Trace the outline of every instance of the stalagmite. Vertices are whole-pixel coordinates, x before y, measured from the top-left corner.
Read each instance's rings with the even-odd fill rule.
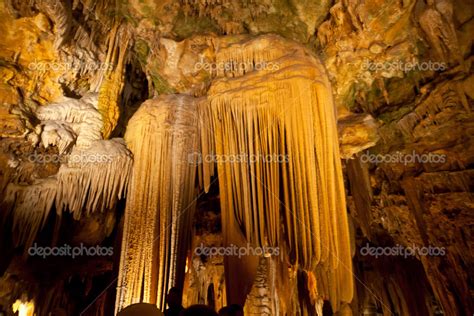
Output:
[[[217,156],[248,154],[248,162],[240,163],[217,162],[217,167],[219,178],[224,242],[229,243],[233,238],[230,227],[237,225],[241,227],[248,241],[255,245],[278,247],[281,239],[288,243],[290,262],[310,271],[319,271],[329,279],[328,286],[319,292],[330,298],[336,311],[341,302],[351,302],[353,293],[351,256],[349,242],[349,235],[335,115],[330,83],[320,62],[304,49],[274,36],[267,36],[244,43],[233,43],[216,53],[216,60],[223,64],[242,65],[217,74],[219,78],[212,83],[208,93],[208,105],[202,108],[203,123],[210,130],[208,143],[212,143]]]
[[[142,301],[156,304],[160,308],[164,308],[164,296],[170,287],[182,284],[186,257],[186,247],[189,241],[194,207],[196,166],[188,159],[197,149],[197,103],[193,97],[182,95],[171,95],[145,101],[129,122],[125,137],[128,146],[134,155],[134,164],[126,206],[116,304],[116,312],[131,304]]]
[[[259,263],[254,283],[245,303],[245,315],[266,315],[264,316],[278,315],[278,305],[275,300],[277,298],[274,286],[275,273],[274,264],[270,258],[260,257]]]
[[[35,314],[34,312],[35,308],[34,301],[28,301],[16,300],[12,307],[14,313],[18,312],[18,316],[34,316]]]

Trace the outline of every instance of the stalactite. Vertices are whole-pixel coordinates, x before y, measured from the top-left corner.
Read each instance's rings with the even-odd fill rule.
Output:
[[[65,98],[59,102],[41,107],[37,110],[37,116],[42,122],[43,130],[41,135],[41,139],[45,148],[49,145],[56,145],[61,153],[66,153],[73,143],[76,147],[86,148],[90,146],[92,142],[102,139],[101,133],[102,123],[101,116],[97,109],[97,94],[92,93],[84,95],[81,99]]]
[[[413,134],[416,127],[422,124],[422,121],[436,120],[436,116],[450,108],[455,108],[468,111],[463,101],[463,97],[459,94],[458,89],[459,81],[443,83],[435,87],[426,98],[422,98],[417,101],[415,109],[411,112],[404,116],[396,123],[399,130],[407,136],[411,137]],[[432,124],[425,124],[426,126],[430,126]]]
[[[422,12],[419,18],[420,27],[425,33],[427,41],[436,54],[436,57],[444,61],[454,60],[462,64],[463,59],[459,52],[460,51],[459,44],[453,20],[453,9],[451,1],[440,1],[433,6],[434,2],[428,4],[427,8]]]
[[[37,5],[41,11],[46,13],[51,20],[53,21],[56,35],[55,44],[55,48],[58,50],[67,38],[71,29],[73,18],[72,20],[72,15],[71,10],[65,2],[58,0],[49,0],[47,1],[36,1]]]
[[[116,200],[124,196],[132,166],[132,158],[122,139],[113,139],[108,141],[103,140],[95,141],[89,148],[85,149],[75,148],[69,157],[68,163],[61,166],[57,175],[59,184],[56,202],[56,208],[58,212],[67,209],[74,214],[74,219],[80,219],[84,208],[87,216],[90,212],[97,211],[103,211],[106,209],[111,209],[115,204]]]
[[[425,206],[424,205],[423,193],[420,186],[413,177],[405,177],[401,182],[401,186],[404,190],[407,202],[412,212],[416,222],[420,236],[425,246],[429,244],[429,239],[425,220],[424,215]]]
[[[47,148],[50,146],[55,146],[58,148],[59,154],[63,154],[67,153],[75,142],[76,142],[77,136],[71,129],[67,124],[63,124],[52,121],[45,123],[41,135],[41,141],[45,148]]]
[[[303,48],[285,45],[275,37],[263,37],[260,42],[256,40],[250,44],[231,45],[232,49],[217,52],[217,61],[255,65],[259,62],[271,62],[277,68],[234,70],[231,76],[213,81],[208,94],[208,105],[203,108],[203,125],[209,124],[211,141],[218,156],[247,154],[257,160],[253,163],[217,163],[221,199],[224,242],[232,240],[227,227],[235,222],[242,227],[248,241],[255,245],[277,247],[281,232],[280,217],[283,221],[285,236],[289,245],[290,261],[308,270],[319,269],[329,276],[329,286],[322,291],[330,297],[336,311],[340,302],[350,302],[353,294],[351,257],[349,241],[349,233],[335,116],[330,84],[320,63]],[[272,51],[287,52],[288,56],[279,57]],[[274,161],[265,162],[263,157],[273,157]]]
[[[13,211],[13,217],[14,223],[13,228],[17,235],[17,244],[31,245],[38,232],[44,225],[54,204],[58,214],[67,209],[74,214],[74,219],[81,219],[83,208],[87,214],[91,212],[114,208],[116,200],[124,196],[132,166],[132,158],[122,139],[113,139],[109,141],[100,140],[96,142],[87,150],[75,149],[68,157],[69,161],[61,166],[57,175],[44,179],[40,179],[31,185],[20,185],[12,184],[8,185],[5,202]]]
[[[132,168],[132,156],[122,139],[102,140],[100,132],[102,125],[101,117],[97,110],[97,94],[87,94],[80,99],[65,98],[60,102],[39,108],[36,114],[41,121],[40,125],[43,126],[40,137],[45,147],[52,145],[57,146],[60,154],[56,160],[61,164],[57,174],[48,178],[36,180],[32,185],[18,185],[11,182],[7,188],[7,193],[4,201],[13,212],[14,230],[17,236],[17,245],[24,244],[26,249],[33,242],[38,232],[44,225],[54,204],[58,215],[64,210],[69,210],[77,220],[82,216],[83,209],[87,215],[91,212],[113,208],[117,200],[125,195],[127,184]]]
[[[113,28],[109,38],[107,56],[105,64],[116,66],[113,70],[105,72],[99,91],[99,98],[98,111],[102,114],[103,124],[102,134],[105,139],[109,137],[116,126],[119,118],[120,111],[119,106],[120,96],[124,85],[125,59],[128,49],[130,35],[126,28],[117,25]]]
[[[370,181],[368,169],[368,166],[362,162],[361,162],[359,158],[350,160],[347,164],[347,173],[350,185],[351,193],[354,200],[357,212],[356,218],[360,219],[359,224],[365,236],[371,237],[370,223],[372,222],[371,206],[372,198],[372,189],[370,185]]]
[[[164,296],[169,288],[180,283],[184,278],[184,270],[186,255],[186,244],[189,240],[194,207],[196,167],[188,159],[191,154],[197,150],[197,131],[196,100],[189,96],[180,95],[176,96],[161,96],[156,99],[145,101],[129,122],[125,137],[127,144],[134,155],[133,175],[130,184],[126,207],[116,306],[116,312],[133,303],[141,301],[157,304],[159,308],[164,308]]]
[[[32,245],[37,233],[45,224],[55,200],[57,192],[57,182],[55,178],[39,179],[33,185],[23,185],[9,184],[7,188],[6,195],[4,201],[13,212],[13,230],[15,238],[16,246],[24,244],[27,248]]]

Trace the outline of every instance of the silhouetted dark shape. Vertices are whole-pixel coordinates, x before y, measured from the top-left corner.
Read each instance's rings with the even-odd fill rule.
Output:
[[[333,315],[333,312],[332,307],[329,301],[325,300],[323,304],[323,315],[325,316],[329,316]]]
[[[208,306],[204,305],[193,305],[183,310],[179,316],[219,316],[213,309]]]
[[[179,316],[182,310],[184,309],[182,305],[182,294],[181,290],[176,287],[174,287],[169,290],[167,295],[166,298],[166,302],[169,308],[165,310],[164,315],[167,316]]]
[[[243,308],[241,305],[237,304],[231,304],[231,305],[224,307],[219,310],[219,316],[244,316],[243,309]]]
[[[133,304],[120,311],[117,316],[163,316],[163,313],[155,306],[157,305],[146,303],[136,303],[138,304]]]

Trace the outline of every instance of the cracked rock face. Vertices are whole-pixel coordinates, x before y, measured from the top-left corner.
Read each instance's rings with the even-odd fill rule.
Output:
[[[245,306],[246,315],[447,315],[471,315],[473,311],[474,280],[473,233],[474,91],[473,60],[474,8],[468,0],[405,0],[401,1],[357,0],[163,0],[99,1],[77,0],[0,0],[0,252],[0,312],[13,316],[13,308],[27,307],[39,315],[110,315],[141,298],[165,308],[164,294],[173,284],[183,289],[185,306],[200,303],[218,309],[234,302]],[[299,162],[276,168],[266,165],[229,165],[204,160],[212,155],[253,154],[252,150],[286,152],[292,145]],[[280,256],[197,256],[196,247],[226,247],[231,243],[240,247],[279,246]],[[30,249],[34,246],[70,250],[99,246],[107,255],[62,255],[42,257]],[[347,271],[337,270],[337,261],[325,258],[343,248]],[[318,254],[315,231],[328,241],[330,252]],[[341,170],[327,163],[329,154],[341,163]],[[348,210],[332,217],[345,198]],[[278,116],[275,111],[292,105],[292,110]],[[139,122],[140,113],[146,113],[148,126]],[[193,108],[182,112],[182,99]],[[333,180],[341,184],[333,193],[331,187]],[[354,283],[343,282],[346,271]],[[341,198],[331,205],[334,193]],[[157,107],[147,112],[147,103]],[[334,114],[335,125],[328,124]]]

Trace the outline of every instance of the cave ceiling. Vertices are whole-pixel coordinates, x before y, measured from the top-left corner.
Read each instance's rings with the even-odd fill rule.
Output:
[[[184,303],[208,303],[220,308],[234,295],[244,301],[248,315],[279,315],[323,315],[323,301],[328,301],[337,315],[463,315],[474,314],[474,195],[474,149],[473,2],[469,0],[335,0],[0,0],[0,226],[0,312],[10,315],[14,302],[43,301],[36,309],[38,315],[110,315],[141,297],[163,308],[164,293],[174,281],[188,288]],[[217,164],[179,165],[173,159],[198,152],[221,155],[250,149],[306,155],[287,169],[255,169],[258,176],[246,178],[249,171]],[[277,246],[285,244],[286,264],[260,258],[243,259],[242,264],[223,257],[211,258],[189,254],[188,245],[233,243]],[[60,257],[44,260],[27,254],[35,244],[57,246],[62,244],[113,247],[113,256],[82,257],[75,260]],[[382,247],[442,247],[444,255],[376,258],[361,254],[367,245]],[[325,253],[317,238],[298,227],[306,223],[321,233],[351,272],[348,277]],[[273,197],[290,202],[293,209],[310,209],[299,224]],[[168,221],[173,229],[161,239],[159,249],[172,249],[154,255],[156,229],[166,233]],[[156,262],[179,262],[169,271],[155,270]],[[224,279],[235,282],[246,291],[226,290]],[[183,219],[175,216],[190,204],[193,214]],[[159,208],[171,210],[167,214],[149,215]],[[283,173],[294,170],[295,178],[285,179]],[[120,288],[128,285],[135,290],[127,293]],[[263,140],[258,145],[248,140],[253,137]],[[229,277],[229,265],[238,271]],[[207,298],[212,284],[213,300]]]

